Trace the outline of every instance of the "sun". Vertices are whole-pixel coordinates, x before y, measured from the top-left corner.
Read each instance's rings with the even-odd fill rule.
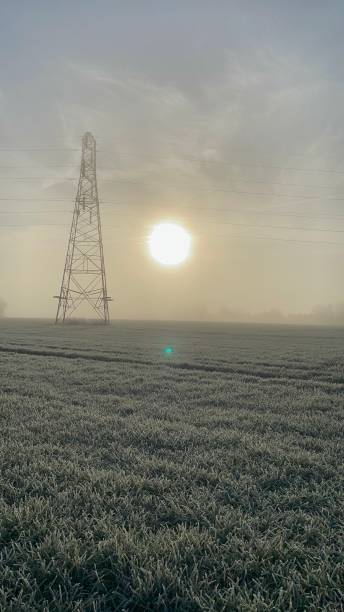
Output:
[[[191,243],[191,236],[183,227],[174,223],[164,222],[155,226],[148,240],[149,250],[152,257],[161,264],[167,266],[174,266],[180,264],[186,260],[190,253]]]

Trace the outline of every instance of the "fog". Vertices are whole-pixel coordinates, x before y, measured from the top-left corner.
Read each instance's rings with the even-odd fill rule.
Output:
[[[113,318],[212,320],[300,323],[343,324],[344,285],[343,140],[343,39],[341,29],[344,13],[342,3],[263,2],[135,2],[85,1],[49,3],[12,1],[1,5],[0,19],[5,26],[0,43],[1,56],[5,58],[0,86],[0,262],[1,292],[7,303],[6,316],[54,317],[57,304],[53,298],[60,286],[79,170],[81,138],[85,131],[91,131],[97,139],[98,185],[100,195],[107,280]],[[154,262],[147,251],[147,237],[155,224],[165,220],[181,223],[192,235],[192,256],[182,265],[169,269]]]
[[[214,319],[217,320],[236,322],[265,324],[314,325],[319,325],[340,326],[344,325],[344,303],[315,306],[310,312],[300,313],[285,313],[276,309],[258,313],[236,310],[238,311],[224,310],[220,311]]]
[[[1,318],[5,315],[6,303],[5,301],[0,298],[0,318]]]

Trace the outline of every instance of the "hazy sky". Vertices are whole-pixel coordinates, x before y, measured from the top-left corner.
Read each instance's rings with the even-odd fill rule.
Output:
[[[98,185],[101,198],[104,244],[112,316],[134,318],[227,318],[233,311],[260,312],[278,310],[289,313],[307,312],[320,305],[344,303],[344,145],[343,2],[256,0],[236,2],[215,0],[63,1],[13,0],[1,3],[0,14],[0,166],[0,298],[7,302],[7,316],[55,316],[56,302],[51,297],[59,291],[76,188],[82,133],[91,130],[98,142]],[[161,267],[149,257],[145,240],[154,224],[164,220],[178,221],[193,234],[193,256],[181,267],[170,269]]]

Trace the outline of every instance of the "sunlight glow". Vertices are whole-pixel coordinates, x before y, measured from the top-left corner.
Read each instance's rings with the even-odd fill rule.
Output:
[[[184,261],[190,255],[191,241],[191,236],[184,228],[176,224],[168,222],[165,222],[155,226],[148,240],[149,250],[152,257],[161,264],[168,266],[178,265]]]

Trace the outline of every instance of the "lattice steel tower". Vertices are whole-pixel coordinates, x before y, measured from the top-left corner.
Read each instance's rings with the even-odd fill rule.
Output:
[[[55,298],[59,299],[55,323],[63,322],[71,317],[71,316],[81,304],[87,302],[98,316],[105,324],[109,324],[109,314],[108,303],[111,299],[107,294],[103,248],[96,174],[96,142],[91,133],[87,132],[82,139],[82,155],[79,181],[65,264],[60,292]]]

